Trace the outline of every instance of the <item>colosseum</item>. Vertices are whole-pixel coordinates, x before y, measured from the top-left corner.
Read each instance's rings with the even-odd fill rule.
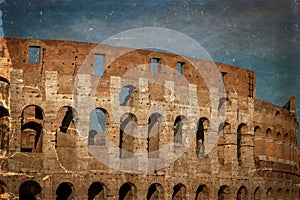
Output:
[[[285,105],[278,106],[259,100],[256,94],[255,75],[253,71],[218,63],[153,50],[124,48],[92,43],[35,39],[1,38],[0,55],[0,100],[1,148],[0,199],[56,199],[60,200],[75,199],[137,200],[172,199],[244,199],[298,199],[298,162],[297,127],[295,97],[290,97]]]

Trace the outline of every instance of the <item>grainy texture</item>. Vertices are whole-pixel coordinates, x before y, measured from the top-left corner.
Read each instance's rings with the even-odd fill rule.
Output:
[[[217,63],[213,63],[197,59],[188,59],[178,55],[144,50],[136,50],[86,43],[32,39],[2,38],[0,49],[0,91],[1,155],[0,194],[2,199],[35,199],[114,199],[211,199],[294,199],[298,198],[297,123],[295,113],[295,98],[291,96],[289,101],[283,108],[258,100],[256,96],[255,76],[252,71]],[[160,169],[145,172],[141,169],[154,164],[143,160],[129,165],[125,172],[111,168],[92,156],[93,152],[104,154],[113,167],[120,159],[129,160],[148,153],[152,161],[163,157],[171,159],[176,156],[189,134],[195,136],[180,158]],[[90,114],[96,108],[105,116],[104,128],[91,131]],[[101,77],[94,76],[94,54],[105,55],[104,64],[105,70]],[[151,58],[159,58],[159,73],[155,79],[151,78]],[[132,87],[130,96],[119,105],[120,91],[125,86]],[[225,117],[218,130],[212,126],[212,118],[223,112]],[[181,75],[186,82],[178,81],[177,62],[184,63]],[[109,141],[116,146],[122,147],[122,151],[112,151],[107,147]],[[175,143],[166,154],[157,150],[171,143]],[[217,92],[219,80],[224,80],[224,91]],[[80,106],[78,102],[87,99],[93,101],[92,108],[88,101]],[[148,110],[154,105],[160,105],[154,113]],[[160,131],[149,138],[155,127]],[[219,76],[211,71],[215,65]],[[121,107],[126,107],[129,112],[123,113]],[[123,117],[116,119],[112,117],[118,114]],[[216,138],[216,142],[206,139],[202,138]],[[204,150],[202,145],[213,148]],[[159,128],[162,123],[164,128]]]

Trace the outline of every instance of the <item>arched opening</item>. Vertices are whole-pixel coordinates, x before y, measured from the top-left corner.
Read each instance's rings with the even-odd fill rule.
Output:
[[[98,182],[93,182],[95,183],[92,183],[88,190],[88,200],[103,200],[107,199],[105,197],[105,189],[103,184]]]
[[[197,190],[196,192],[196,196],[195,200],[210,200],[209,195],[209,191],[206,185],[200,185]]]
[[[147,146],[148,156],[150,158],[158,158],[159,156],[159,151],[158,153],[159,147],[159,143],[160,133],[163,128],[162,126],[163,122],[163,116],[158,113],[154,113],[149,117],[148,128]]]
[[[131,85],[126,85],[128,86],[124,86],[121,90],[120,94],[119,95],[119,101],[121,106],[124,106],[129,104],[129,101],[133,92],[135,89],[135,87]]]
[[[248,191],[246,187],[245,186],[241,186],[238,191],[237,194],[237,200],[247,200],[248,198]]]
[[[283,199],[284,198],[283,193],[283,192],[282,188],[278,188],[276,197],[279,199]]]
[[[273,148],[274,138],[272,130],[269,127],[266,132],[266,144],[265,142],[266,150],[266,156],[272,156],[273,154]]]
[[[66,182],[62,182],[64,183],[61,183],[58,187],[56,191],[56,200],[64,200],[71,199],[72,195],[73,197],[74,191],[74,187],[72,183]]]
[[[131,113],[126,113],[122,115],[120,122],[120,140],[119,144],[120,152],[120,158],[129,158],[133,157],[133,153],[134,145],[133,147],[134,138],[134,134],[137,120],[136,116]]]
[[[269,188],[268,189],[266,194],[267,198],[268,199],[272,199],[273,198],[272,195],[273,197],[273,192],[271,187]]]
[[[254,154],[256,157],[260,155],[264,155],[264,150],[263,137],[261,129],[259,126],[256,126],[254,129]]]
[[[130,183],[125,183],[120,187],[119,194],[119,200],[135,200],[137,199],[136,188],[134,184]]]
[[[224,185],[220,187],[218,191],[218,200],[224,200],[231,199],[230,196],[230,188],[228,186]]]
[[[181,116],[176,117],[174,124],[174,133],[173,142],[177,144],[182,144],[183,135],[183,131],[184,121],[186,120],[184,116],[181,115]]]
[[[276,147],[276,151],[275,151],[273,156],[274,156],[278,159],[282,159],[284,155],[283,154],[283,141],[282,136],[280,132],[277,132],[276,137],[276,145],[275,143]]]
[[[8,198],[8,188],[6,184],[2,181],[0,179],[0,199],[3,200],[7,200]]]
[[[38,106],[34,105],[30,105],[23,109],[21,117],[22,117],[21,122],[21,152],[34,152],[41,153],[42,151],[43,128],[44,124],[44,114],[42,109]]]
[[[204,145],[205,136],[209,126],[209,120],[207,118],[203,117],[199,119],[197,124],[196,141],[196,152],[199,157],[202,157],[205,153],[205,143]]]
[[[230,148],[231,144],[231,142],[230,141],[226,141],[229,140],[226,138],[231,138],[229,134],[231,134],[231,126],[229,123],[225,122],[219,125],[219,132],[218,130],[220,137],[219,135],[218,144],[218,160],[220,165],[224,165],[226,163],[230,163],[231,153],[229,156],[228,153],[228,148]]]
[[[0,139],[1,139],[0,144],[0,149],[6,151],[8,150],[9,140],[9,113],[7,109],[2,106],[0,106]]]
[[[43,129],[42,125],[35,122],[28,122],[21,127],[21,152],[34,152],[41,153],[42,151],[42,136],[41,138],[42,133],[42,129]]]
[[[242,156],[242,142],[244,135],[246,135],[248,131],[247,125],[243,123],[238,126],[237,135],[237,156],[238,164],[241,165],[242,165],[243,161]]]
[[[186,198],[186,187],[182,184],[178,184],[173,187],[173,192],[172,199],[175,200],[185,200]]]
[[[106,137],[107,116],[107,112],[103,109],[102,109],[96,108],[98,109],[94,109],[90,114],[89,125],[89,131],[88,144],[91,145],[103,146],[105,145]]]
[[[261,198],[261,194],[260,187],[257,187],[254,192],[254,200],[260,200]]]
[[[34,200],[38,199],[39,195],[41,192],[41,186],[35,181],[30,180],[28,181],[23,182],[19,189],[19,199],[22,200]]]
[[[61,108],[58,113],[58,123],[61,123],[59,130],[64,133],[67,133],[74,132],[76,128],[75,123],[76,112],[72,107],[68,106],[65,106]]]
[[[8,102],[9,98],[9,96],[10,84],[8,80],[2,77],[0,77],[0,100],[4,100],[4,102]],[[1,113],[0,115],[1,117]]]
[[[150,185],[149,189],[148,187],[147,200],[160,200],[164,199],[164,189],[161,184],[157,183],[153,183],[155,184]]]

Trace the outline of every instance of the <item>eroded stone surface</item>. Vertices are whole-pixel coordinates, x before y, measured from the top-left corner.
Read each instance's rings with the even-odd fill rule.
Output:
[[[295,98],[291,97],[288,103],[282,108],[257,99],[254,72],[236,67],[164,53],[142,50],[132,50],[88,43],[31,39],[2,39],[0,49],[0,95],[1,151],[0,198],[5,199],[79,199],[231,199],[296,199],[298,195],[298,173]],[[97,63],[94,55],[104,55],[104,68],[103,75],[93,73]],[[157,73],[152,66],[153,58],[157,59]],[[177,62],[182,64],[182,71],[178,75]],[[224,90],[218,87],[220,81],[224,81]],[[176,160],[168,164],[168,160]]]

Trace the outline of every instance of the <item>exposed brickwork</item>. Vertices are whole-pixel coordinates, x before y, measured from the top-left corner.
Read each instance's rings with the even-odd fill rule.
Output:
[[[0,118],[1,148],[0,199],[29,199],[33,197],[37,199],[107,199],[212,199],[296,199],[298,195],[297,123],[295,113],[295,98],[291,97],[289,101],[283,108],[258,100],[256,94],[254,72],[236,67],[154,51],[128,49],[88,43],[31,39],[2,38],[0,44]],[[104,55],[104,74],[100,77],[94,75],[95,64],[94,54]],[[176,160],[162,168],[145,172],[145,169],[154,169],[161,157]],[[213,116],[223,112],[225,117],[219,127],[212,127]],[[180,158],[176,159],[189,135],[195,136]],[[158,72],[154,80],[150,61],[154,58],[158,59]],[[120,104],[120,92],[125,86],[131,95]],[[92,118],[96,121],[101,118],[101,128],[88,126]],[[177,62],[184,64],[180,75],[186,82],[180,80],[177,70]],[[124,171],[110,168],[118,164],[121,159]],[[95,159],[95,154],[103,154],[106,161]],[[218,85],[219,81],[224,81],[224,91],[219,91]],[[115,151],[107,147],[111,144],[123,149]],[[157,150],[164,147],[168,149],[164,154]],[[148,153],[151,162],[141,156]],[[218,77],[212,69],[216,66]],[[155,112],[150,109],[156,106]]]

